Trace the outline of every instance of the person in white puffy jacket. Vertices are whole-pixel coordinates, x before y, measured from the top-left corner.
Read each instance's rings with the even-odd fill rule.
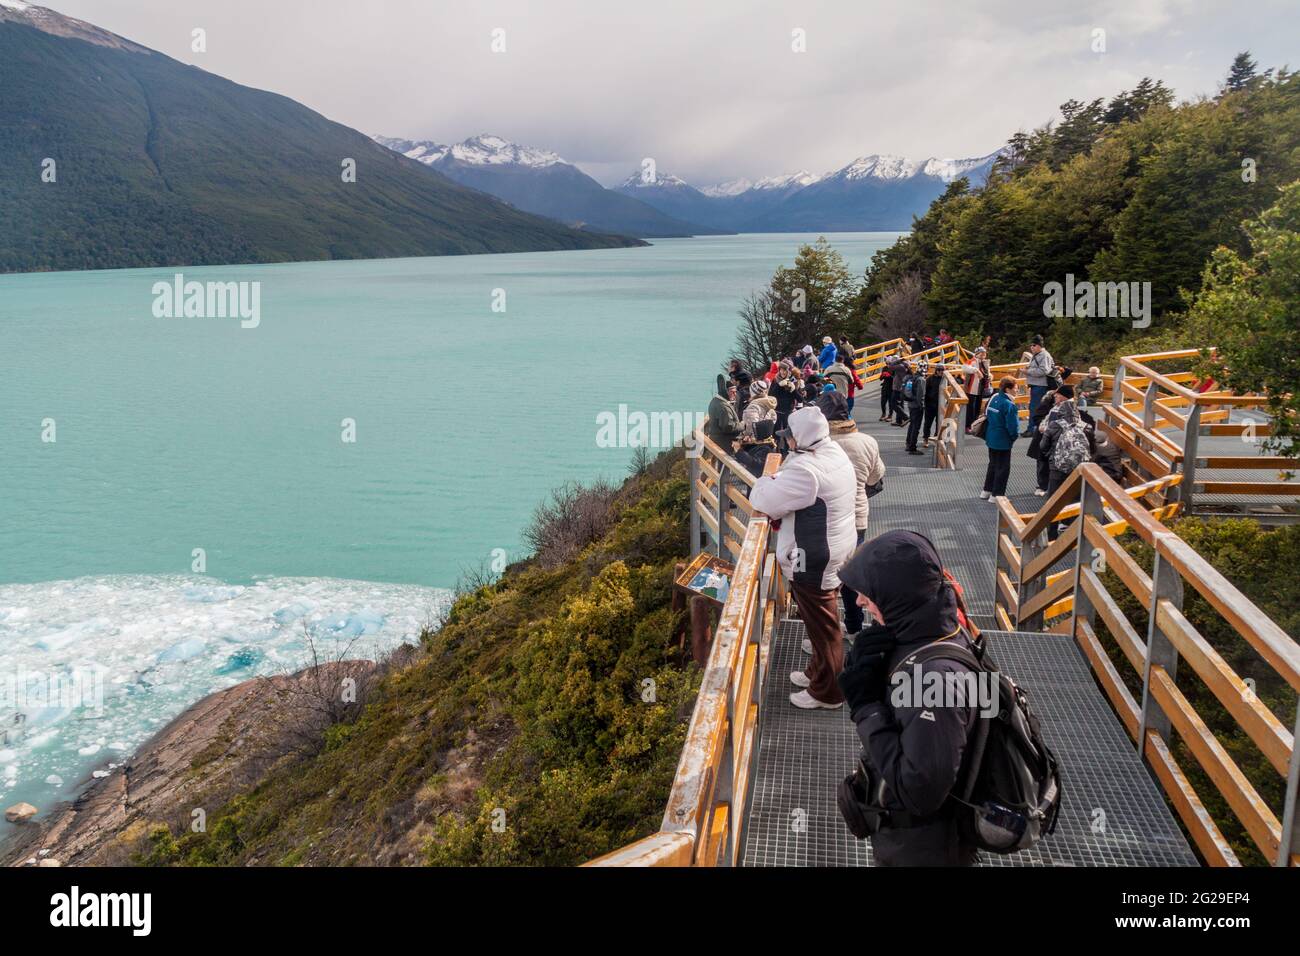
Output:
[[[839,581],[838,570],[856,549],[856,472],[847,454],[831,439],[825,415],[814,405],[792,411],[785,435],[792,449],[776,476],[757,479],[748,499],[755,510],[780,521],[776,547],[777,560],[790,583],[812,647],[812,659],[805,670],[790,673],[791,682],[804,689],[791,694],[791,703],[804,709],[840,707],[844,700],[836,679],[844,658],[838,604]]]

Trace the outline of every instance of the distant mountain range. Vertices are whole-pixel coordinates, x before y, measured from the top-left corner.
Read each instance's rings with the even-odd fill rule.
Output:
[[[0,0],[0,223],[0,272],[406,256],[586,248],[640,244],[638,240],[573,229],[460,185],[283,96],[248,88],[179,62],[95,26],[19,0]],[[356,160],[355,182],[343,181],[343,162]]]
[[[832,231],[889,231],[910,229],[913,216],[922,214],[953,180],[966,175],[975,186],[984,183],[998,152],[977,158],[912,160],[892,155],[867,155],[833,172],[818,176],[805,171],[753,181],[739,180],[698,188],[671,174],[658,173],[650,182],[637,172],[615,188],[620,193],[634,197],[672,216],[739,232]]]
[[[660,172],[647,182],[640,170],[609,190],[555,153],[545,149],[519,145],[498,136],[483,134],[453,145],[376,136],[377,142],[442,172],[451,179],[506,200],[521,209],[585,229],[621,233],[644,238],[742,232],[827,231],[889,231],[910,229],[913,216],[922,214],[955,178],[964,176],[981,186],[999,153],[968,159],[911,159],[888,155],[868,155],[822,176],[804,171],[752,181],[741,179],[696,188],[677,176]]]
[[[581,229],[651,238],[697,235],[727,231],[677,219],[633,197],[609,190],[552,151],[517,145],[499,137],[483,134],[452,145],[375,136],[378,143],[432,168],[455,181],[504,200],[522,210],[548,217]]]

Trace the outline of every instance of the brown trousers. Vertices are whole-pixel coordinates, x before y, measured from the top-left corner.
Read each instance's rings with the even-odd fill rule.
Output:
[[[792,583],[792,589],[812,647],[812,660],[804,670],[810,681],[808,689],[811,696],[824,703],[834,704],[844,700],[836,678],[843,665],[843,646],[838,603],[839,588],[828,590]]]

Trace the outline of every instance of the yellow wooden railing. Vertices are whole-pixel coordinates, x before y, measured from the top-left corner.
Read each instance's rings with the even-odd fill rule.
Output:
[[[1158,372],[1151,366],[1172,361],[1186,363],[1202,356],[1198,348],[1123,357],[1112,382],[1111,407],[1133,435],[1139,436],[1136,458],[1170,462],[1185,476],[1180,497],[1189,511],[1195,507],[1197,495],[1257,496],[1282,509],[1293,510],[1300,495],[1300,485],[1286,481],[1248,481],[1214,476],[1213,472],[1252,470],[1286,473],[1300,468],[1297,459],[1258,455],[1253,447],[1242,455],[1199,455],[1198,443],[1202,436],[1229,436],[1243,439],[1243,445],[1251,445],[1272,433],[1268,423],[1231,423],[1229,419],[1232,408],[1259,408],[1268,404],[1267,396],[1256,394],[1236,394],[1214,388],[1201,390],[1190,387],[1200,379],[1195,371]],[[1174,442],[1163,433],[1169,429],[1181,434],[1181,442]]]
[[[1294,741],[1300,730],[1300,706],[1289,732],[1182,613],[1184,586],[1196,590],[1290,687],[1300,692],[1300,647],[1192,548],[1160,522],[1180,504],[1148,512],[1139,502],[1149,487],[1121,488],[1093,463],[1078,467],[1033,517],[1019,515],[1005,497],[997,499],[999,515],[995,560],[995,614],[1002,629],[1041,630],[1046,620],[1059,619],[1050,630],[1074,637],[1090,662],[1097,679],[1207,861],[1215,865],[1237,865],[1239,861],[1174,758],[1170,743],[1176,733],[1265,857],[1280,865],[1300,865],[1300,756]],[[1269,807],[1175,683],[1180,660],[1199,677],[1287,783],[1280,817]],[[1108,568],[1148,612],[1147,635],[1139,635],[1105,587],[1100,574]],[[1134,698],[1098,639],[1098,619],[1141,679],[1141,702]],[[1155,566],[1149,576],[1113,536],[1130,530],[1155,551]],[[1075,522],[1049,544],[1042,539],[1050,523],[1072,518]],[[1168,475],[1154,484],[1181,482],[1182,475]],[[1050,573],[1063,559],[1069,563],[1066,571]]]
[[[746,494],[755,479],[726,452],[698,431],[691,457],[691,539],[693,556],[706,541],[715,554],[733,559],[735,568],[727,599],[722,609],[660,831],[591,862],[588,866],[700,866],[735,865],[742,847],[746,804],[757,760],[759,737],[759,714],[772,634],[788,602],[787,589],[770,546],[770,519],[751,510]],[[781,458],[770,455],[764,473],[774,474]]]

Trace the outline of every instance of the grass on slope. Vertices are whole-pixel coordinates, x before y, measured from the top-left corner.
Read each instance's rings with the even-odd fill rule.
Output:
[[[157,826],[136,859],[146,864],[344,864],[425,862],[435,864],[576,864],[657,830],[698,684],[698,671],[673,648],[674,615],[669,606],[674,563],[686,553],[688,488],[680,452],[662,457],[615,493],[602,532],[575,557],[549,568],[540,559],[510,568],[501,580],[460,596],[443,628],[423,636],[422,649],[409,665],[389,673],[371,694],[357,721],[332,726],[320,754],[279,771],[208,815],[207,834]]]

